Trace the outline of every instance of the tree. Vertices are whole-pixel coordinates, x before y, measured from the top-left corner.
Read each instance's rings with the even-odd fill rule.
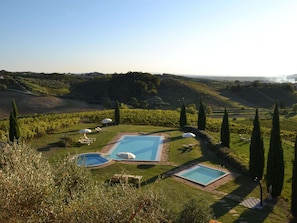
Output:
[[[221,144],[222,146],[229,147],[230,141],[230,133],[229,126],[228,113],[226,109],[225,107],[223,119],[221,127]]]
[[[207,115],[211,115],[213,111],[211,106],[206,106],[206,113]]]
[[[114,113],[115,123],[116,125],[120,124],[120,113],[119,102],[117,101],[116,100]]]
[[[296,103],[292,105],[292,109],[296,114],[297,110],[297,103]]]
[[[186,109],[184,104],[183,102],[180,113],[180,118],[179,122],[181,130],[186,124],[187,126],[187,124]]]
[[[249,169],[249,173],[252,180],[256,179],[254,178],[256,177],[260,180],[261,180],[263,176],[264,166],[264,151],[263,138],[261,137],[261,133],[259,120],[258,109],[256,109],[256,112],[254,120],[254,125],[251,138],[250,149]]]
[[[18,110],[16,105],[15,100],[12,100],[12,110],[10,114],[9,127],[9,139],[12,143],[14,140],[18,140],[20,137],[20,131],[18,119]]]
[[[193,102],[192,104],[188,104],[186,107],[186,112],[190,114],[197,114],[197,111],[196,106]]]
[[[198,117],[198,129],[201,130],[205,130],[206,124],[206,115],[204,107],[202,100],[201,98],[200,103]]]
[[[149,107],[149,104],[147,100],[141,100],[140,103],[141,108],[146,109]]]
[[[1,190],[0,197],[1,202],[0,209],[0,222],[97,222],[139,222],[173,222],[169,219],[173,216],[168,214],[170,210],[164,209],[165,197],[158,189],[150,189],[140,190],[129,185],[123,185],[116,187],[108,187],[104,181],[95,181],[90,170],[78,165],[73,156],[68,156],[64,159],[60,160],[52,165],[38,152],[23,142],[14,143],[0,144],[0,186]]]
[[[271,195],[274,197],[280,195],[283,187],[284,177],[284,164],[283,153],[282,144],[281,140],[280,133],[279,114],[278,105],[276,102],[273,115],[272,127],[270,139],[270,145],[268,155],[267,163],[266,182],[267,189],[269,190],[270,186],[272,187]]]
[[[12,101],[12,111],[14,116],[17,117],[18,117],[18,109],[16,105],[14,98]]]
[[[291,204],[291,214],[295,217],[297,217],[297,137],[296,135],[295,142],[294,154],[293,167],[292,183]]]
[[[138,107],[139,105],[139,103],[137,99],[138,98],[132,97],[131,96],[130,101],[129,103],[134,107]]]

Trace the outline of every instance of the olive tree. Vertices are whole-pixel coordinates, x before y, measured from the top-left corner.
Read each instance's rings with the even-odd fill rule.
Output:
[[[126,185],[111,186],[102,181],[96,181],[89,170],[83,167],[78,166],[74,157],[67,157],[61,161],[57,161],[52,167],[47,161],[43,159],[41,153],[38,153],[23,142],[15,143],[1,144],[0,153],[0,218],[2,222],[100,222],[169,222],[170,216],[164,208],[164,201],[165,199],[157,189],[148,189],[142,190]]]

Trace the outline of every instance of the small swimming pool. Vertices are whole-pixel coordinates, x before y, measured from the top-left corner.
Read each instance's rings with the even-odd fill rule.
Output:
[[[86,153],[84,154],[79,154],[76,159],[77,159],[77,164],[80,166],[90,167],[94,167],[102,165],[111,161],[102,155],[98,153]]]
[[[121,152],[128,152],[132,153],[137,157],[134,159],[129,161],[160,161],[162,149],[163,140],[164,136],[140,135],[123,135],[118,141],[111,149],[107,155],[108,159],[119,160],[124,160],[116,155]]]
[[[212,168],[201,165],[196,165],[188,169],[182,171],[174,175],[196,183],[206,186],[228,175],[229,173],[227,172]]]

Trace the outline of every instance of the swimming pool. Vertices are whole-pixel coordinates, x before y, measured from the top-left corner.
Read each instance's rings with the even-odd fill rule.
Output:
[[[196,183],[206,186],[228,175],[229,173],[227,172],[212,168],[201,165],[196,165],[188,169],[182,171],[174,175]]]
[[[86,153],[84,154],[79,154],[76,159],[79,166],[90,167],[94,167],[102,165],[111,161],[102,155],[98,153]]]
[[[150,136],[144,135],[123,135],[111,149],[107,155],[108,159],[118,160],[122,160],[124,159],[119,157],[118,158],[117,153],[122,152],[128,152],[132,153],[137,157],[134,159],[129,161],[160,161],[162,149],[163,140],[164,136],[156,136],[148,135]]]

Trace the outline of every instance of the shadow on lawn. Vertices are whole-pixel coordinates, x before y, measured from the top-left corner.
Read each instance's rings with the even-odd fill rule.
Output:
[[[56,142],[50,143],[48,143],[45,147],[39,148],[38,147],[37,151],[42,152],[47,152],[51,150],[59,148],[60,149],[66,149],[69,147],[63,143],[62,138],[61,137],[61,140]],[[73,142],[75,143],[71,143],[71,147],[73,148],[77,148],[81,146],[78,142]]]
[[[214,212],[216,217],[218,218],[225,215],[225,214],[229,213],[231,214],[230,210],[234,208],[239,205],[239,203],[243,201],[246,196],[247,196],[256,188],[257,184],[252,182],[247,177],[243,176],[240,176],[235,179],[235,183],[239,185],[236,189],[227,194],[211,206]],[[237,218],[240,219],[240,218],[241,217]]]
[[[256,222],[254,223],[260,222],[258,223],[264,222],[264,221],[268,216],[269,214],[273,212],[273,209],[276,203],[276,200],[273,200],[269,201],[265,200],[264,203],[266,203],[263,207],[262,209],[247,209],[234,221],[232,222],[237,223],[242,222],[242,220],[249,222]]]
[[[47,144],[47,146],[40,148],[37,149],[37,151],[41,152],[45,152],[49,151],[55,147],[57,147],[57,143],[56,142],[54,143]]]
[[[143,135],[148,135],[160,133],[164,133],[168,132],[177,131],[177,129],[166,129],[164,130],[155,131],[151,132],[143,133]]]

